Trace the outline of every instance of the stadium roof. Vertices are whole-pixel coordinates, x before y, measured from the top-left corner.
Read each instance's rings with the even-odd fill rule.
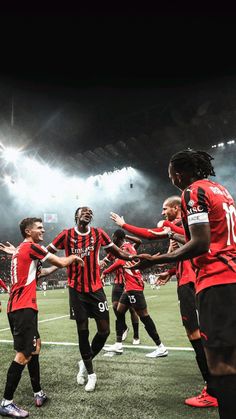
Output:
[[[124,14],[85,12],[73,16],[56,10],[54,14],[26,14],[2,16],[3,32],[8,28],[8,37],[2,51],[2,60],[0,84],[1,132],[3,143],[5,138],[13,144],[15,140],[31,152],[37,151],[41,157],[86,175],[95,174],[131,165],[146,170],[166,172],[166,162],[173,151],[186,147],[210,147],[214,141],[232,137],[235,132],[234,114],[235,104],[235,72],[232,63],[232,54],[228,51],[230,34],[234,32],[234,22],[230,20],[225,21],[217,16],[193,16],[181,12],[151,14],[146,11],[139,15],[129,10]]]

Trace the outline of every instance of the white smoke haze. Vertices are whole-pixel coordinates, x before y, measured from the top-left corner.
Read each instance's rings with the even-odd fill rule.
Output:
[[[236,182],[235,178],[236,170],[236,144],[232,144],[231,146],[228,146],[223,149],[219,148],[214,149],[214,152],[210,151],[210,153],[214,158],[213,165],[215,169],[216,177],[212,179],[222,184],[227,188],[236,201]]]
[[[13,236],[20,240],[17,223],[23,218],[31,216],[39,216],[44,218],[44,214],[56,214],[57,223],[45,223],[46,232],[45,241],[49,240],[62,229],[74,226],[74,214],[76,209],[81,206],[88,206],[92,208],[94,213],[94,218],[92,225],[102,227],[109,230],[117,227],[110,219],[110,212],[114,211],[124,216],[127,222],[141,226],[154,227],[161,216],[161,205],[166,196],[165,192],[166,186],[163,182],[131,167],[125,168],[111,172],[106,172],[100,175],[83,178],[74,173],[70,175],[57,168],[36,159],[22,155],[7,173],[12,173],[3,179],[1,212],[2,216],[1,240],[9,240]]]

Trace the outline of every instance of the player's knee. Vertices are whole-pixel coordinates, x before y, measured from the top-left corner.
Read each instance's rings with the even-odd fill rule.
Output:
[[[26,356],[25,354],[21,352],[17,352],[15,357],[14,361],[21,365],[27,365],[31,359],[32,356],[30,355],[31,356]]]

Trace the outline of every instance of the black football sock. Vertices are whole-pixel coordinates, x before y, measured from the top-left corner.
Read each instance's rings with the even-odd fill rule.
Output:
[[[101,350],[105,344],[106,341],[109,335],[109,331],[105,333],[96,333],[96,334],[93,339],[91,345],[91,350],[92,358],[94,358]]]
[[[236,375],[227,375],[223,376],[211,376],[212,385],[218,401],[220,419],[236,419],[236,405],[235,401],[236,387]]]
[[[161,344],[161,341],[156,329],[156,327],[153,321],[149,315],[148,316],[140,317],[140,319],[144,325],[146,330],[149,335],[153,340],[156,344],[157,346]]]
[[[37,353],[36,355],[32,355],[32,357],[29,363],[28,364],[28,369],[30,377],[31,383],[33,390],[34,393],[36,393],[40,391],[41,390],[40,379],[40,373],[39,356]]]
[[[205,352],[202,343],[201,339],[200,338],[195,340],[189,340],[192,345],[195,352],[196,358],[197,363],[202,376],[204,381],[206,382],[207,389],[207,393],[213,397],[215,397],[214,389],[212,388],[211,381],[211,376],[208,367]]]
[[[196,360],[200,371],[204,381],[207,382],[209,381],[209,372],[206,357],[204,349],[202,343],[201,338],[197,338],[199,339],[191,340],[190,341],[190,342],[195,352]]]
[[[122,337],[123,333],[127,328],[127,326],[125,320],[125,314],[121,313],[118,312],[117,309],[113,308],[114,313],[116,317],[116,321],[115,325],[116,329],[116,341],[118,342],[122,342]]]
[[[134,324],[132,321],[133,333],[133,338],[135,339],[139,339],[139,324],[138,322],[134,322]]]
[[[117,312],[116,330],[117,340],[117,342],[122,342],[122,336],[125,329],[125,315],[126,314]]]
[[[78,330],[79,343],[79,347],[81,355],[88,373],[88,374],[92,374],[93,372],[92,358],[91,349],[89,342],[89,331],[87,330]]]
[[[7,381],[5,386],[4,397],[4,398],[8,400],[12,400],[16,389],[18,385],[21,378],[22,373],[26,365],[22,365],[14,361],[13,361],[10,366],[7,373]]]

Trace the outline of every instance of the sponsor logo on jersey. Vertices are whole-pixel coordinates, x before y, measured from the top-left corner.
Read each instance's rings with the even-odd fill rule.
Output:
[[[204,210],[203,206],[201,205],[196,205],[198,206],[193,206],[193,207],[187,210],[187,214],[190,215],[196,213],[203,212]]]
[[[85,248],[77,249],[71,248],[71,254],[76,254],[80,256],[82,258],[90,256],[90,252],[93,251],[94,251],[94,246],[90,245],[89,246]]]

